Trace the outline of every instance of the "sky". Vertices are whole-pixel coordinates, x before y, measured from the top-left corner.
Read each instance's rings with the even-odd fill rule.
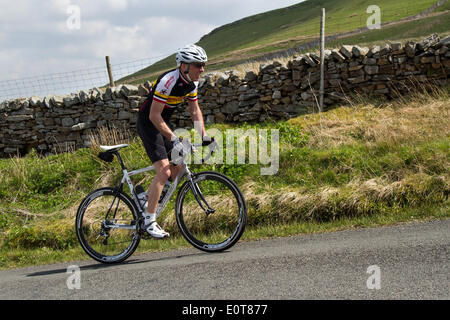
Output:
[[[0,100],[2,95],[1,88],[5,81],[93,68],[105,66],[105,56],[110,56],[112,65],[147,58],[154,62],[173,53],[180,47],[199,41],[201,37],[215,28],[248,16],[271,10],[286,7],[303,1],[300,0],[118,0],[0,0]]]

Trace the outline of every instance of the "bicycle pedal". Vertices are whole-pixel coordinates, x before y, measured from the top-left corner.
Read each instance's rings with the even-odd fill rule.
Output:
[[[140,236],[142,240],[149,240],[154,239],[151,235],[147,233],[145,229],[140,228],[139,230]]]
[[[160,240],[169,239],[170,237],[157,238],[152,236],[144,230],[141,230],[141,239],[144,240]]]
[[[142,240],[150,240],[154,239],[153,237],[146,232],[142,234],[141,237]]]

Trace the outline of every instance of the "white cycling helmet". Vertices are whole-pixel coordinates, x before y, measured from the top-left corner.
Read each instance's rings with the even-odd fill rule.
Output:
[[[178,50],[176,56],[176,61],[178,66],[180,66],[182,62],[183,63],[188,63],[186,64],[195,63],[206,63],[207,61],[207,57],[206,53],[204,49],[196,45],[190,45],[185,47]]]

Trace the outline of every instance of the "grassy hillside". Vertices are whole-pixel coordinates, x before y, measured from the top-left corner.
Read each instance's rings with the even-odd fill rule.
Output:
[[[395,102],[374,102],[362,97],[352,97],[349,104],[321,114],[304,115],[285,122],[268,122],[255,125],[242,125],[241,129],[278,129],[280,133],[280,164],[278,173],[272,176],[260,176],[260,165],[216,165],[194,166],[195,170],[217,170],[230,176],[240,185],[248,203],[249,213],[248,227],[243,239],[327,231],[355,226],[370,226],[410,220],[449,217],[450,168],[450,131],[448,125],[450,92],[448,88],[434,93],[405,97]],[[74,230],[74,218],[81,199],[93,189],[118,183],[121,178],[117,163],[107,164],[98,159],[94,149],[85,149],[74,152],[42,158],[33,153],[24,158],[0,159],[0,268],[87,258],[78,244]],[[173,235],[169,241],[145,241],[140,243],[139,252],[188,246],[177,231],[172,204],[161,216],[161,225]],[[129,169],[147,166],[149,162],[140,140],[130,140],[131,146],[122,152]],[[136,176],[136,183],[148,184],[153,175]],[[222,124],[212,126],[224,132],[233,126]]]
[[[308,0],[292,6],[248,17],[220,27],[214,30],[209,34],[204,36],[197,44],[205,48],[210,60],[208,71],[222,67],[224,61],[228,62],[241,59],[246,59],[259,54],[297,46],[317,36],[320,30],[320,24],[321,8],[326,8],[327,14],[327,34],[333,34],[357,29],[366,26],[367,19],[370,15],[365,11],[374,1],[366,0]],[[438,1],[435,0],[418,0],[414,1],[404,0],[395,1],[385,0],[378,0],[377,5],[381,8],[382,23],[398,20],[424,11]],[[130,82],[130,78],[139,78],[138,82],[143,82],[143,79],[152,79],[160,71],[175,67],[174,55],[140,71],[129,77],[123,79]]]
[[[396,41],[405,42],[411,40],[419,41],[425,37],[434,33],[438,33],[442,37],[444,37],[450,33],[450,10],[437,15],[413,21],[386,26],[379,30],[373,30],[369,32],[365,32],[354,36],[349,36],[341,39],[328,42],[326,47],[339,47],[344,44],[348,44],[369,45],[385,43],[388,41]]]
[[[200,40],[198,44],[206,47],[212,56],[222,55],[224,52],[242,49],[259,45],[263,45],[301,36],[315,35],[319,33],[321,8],[326,8],[327,15],[328,33],[337,33],[352,30],[366,26],[366,21],[369,16],[366,12],[368,6],[372,5],[374,1],[356,0],[323,0],[321,1],[306,1],[296,5],[282,9],[272,11],[243,19],[215,30]],[[381,10],[383,23],[397,20],[424,11],[436,1],[393,1],[376,1]]]
[[[387,42],[421,41],[426,37],[434,33],[438,33],[441,38],[450,35],[450,11],[444,11],[432,16],[417,20],[393,24],[386,26],[379,30],[372,30],[364,32],[359,32],[353,35],[349,35],[335,40],[326,41],[326,49],[339,48],[343,45],[349,45],[372,46],[376,44],[383,45]],[[287,41],[285,42],[253,49],[246,51],[246,54],[241,57],[237,56],[233,59],[220,62],[208,67],[206,71],[219,70],[227,70],[232,69],[243,75],[248,71],[259,72],[259,65],[265,61],[264,59],[259,62],[251,62],[250,57],[272,52],[281,52],[285,49],[293,47],[293,41]],[[319,52],[319,45],[302,51],[305,52]],[[292,56],[282,54],[280,58],[275,59],[282,61],[292,59]]]

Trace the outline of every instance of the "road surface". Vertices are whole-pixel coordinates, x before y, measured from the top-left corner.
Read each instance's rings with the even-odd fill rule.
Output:
[[[439,221],[409,223],[395,226],[350,230],[321,234],[247,242],[241,242],[226,252],[215,254],[204,253],[193,248],[150,254],[134,255],[121,265],[105,266],[90,260],[10,270],[0,272],[0,299],[72,299],[76,300],[91,299],[188,299],[231,299],[235,300],[288,299],[449,299],[449,263],[450,219]],[[74,265],[79,266],[79,272],[68,273],[68,267]]]

